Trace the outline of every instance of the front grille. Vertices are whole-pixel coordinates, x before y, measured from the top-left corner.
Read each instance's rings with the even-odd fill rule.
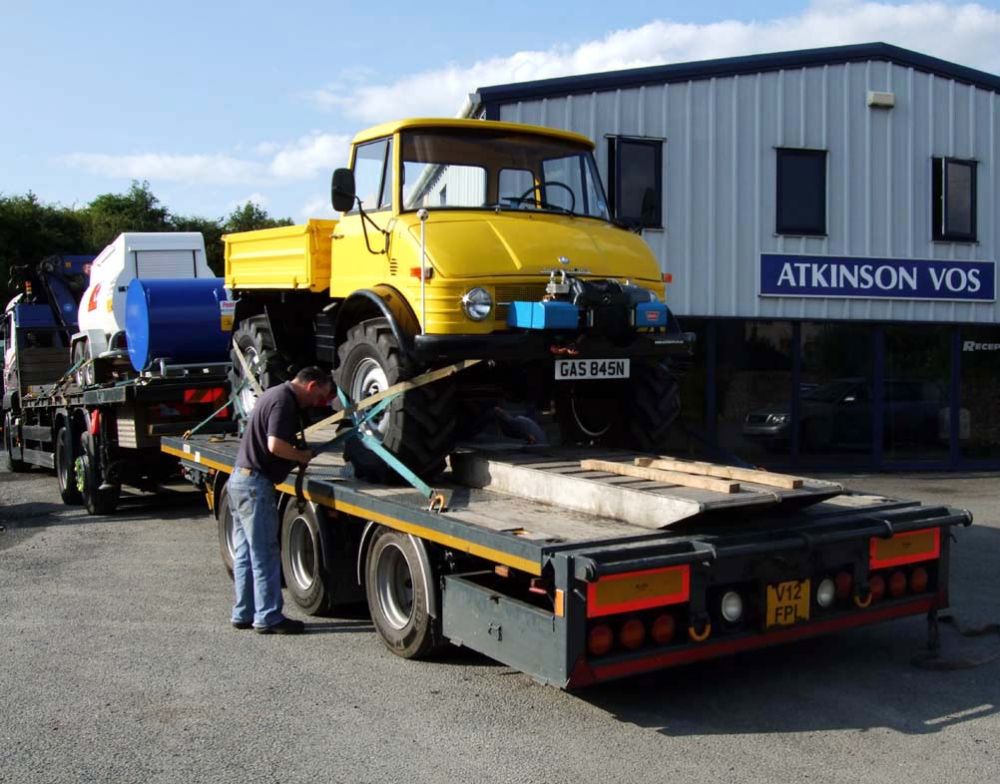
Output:
[[[510,303],[514,301],[541,301],[545,294],[545,283],[538,284],[522,284],[500,285],[495,287],[495,320],[506,321]]]

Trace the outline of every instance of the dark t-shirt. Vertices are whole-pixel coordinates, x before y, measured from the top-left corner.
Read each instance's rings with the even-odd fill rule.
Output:
[[[297,464],[293,461],[278,457],[269,451],[267,444],[267,436],[274,436],[294,445],[299,427],[299,411],[294,392],[289,381],[265,391],[255,404],[245,431],[242,437],[236,462],[236,467],[244,467],[261,472],[276,484],[282,482]]]

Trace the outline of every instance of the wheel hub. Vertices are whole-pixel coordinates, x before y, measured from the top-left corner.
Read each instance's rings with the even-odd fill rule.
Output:
[[[403,552],[396,545],[389,545],[381,553],[376,574],[379,603],[385,618],[394,629],[401,630],[409,623],[413,610],[413,585],[409,565]]]
[[[379,362],[373,358],[363,358],[354,370],[349,389],[352,401],[358,401],[376,394],[390,387],[385,371]],[[388,419],[384,413],[370,421],[381,436],[384,434],[388,424]]]
[[[291,522],[289,545],[289,562],[291,569],[291,577],[299,588],[303,591],[308,591],[314,584],[316,577],[316,548],[312,533],[308,524],[300,515]]]

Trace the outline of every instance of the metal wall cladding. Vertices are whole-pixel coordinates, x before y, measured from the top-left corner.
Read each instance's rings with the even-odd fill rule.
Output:
[[[997,303],[828,298],[775,298],[758,296],[760,253],[778,253],[838,256],[997,261],[1000,200],[1000,102],[994,92],[896,64],[874,60],[569,95],[501,104],[498,119],[568,129],[595,138],[602,175],[608,177],[607,135],[664,138],[664,230],[646,230],[643,235],[675,282],[668,288],[668,301],[676,313],[690,316],[993,323],[1000,315]],[[776,187],[776,151],[780,147],[827,149],[827,237],[781,236],[775,233]],[[977,165],[978,244],[931,241],[931,157],[975,158]],[[895,109],[868,108],[867,91],[894,92]]]

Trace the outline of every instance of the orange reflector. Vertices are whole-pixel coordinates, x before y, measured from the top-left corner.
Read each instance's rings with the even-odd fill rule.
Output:
[[[673,277],[671,273],[663,273],[662,278],[663,282],[668,283],[672,283],[673,281]]]
[[[837,598],[843,600],[850,596],[853,583],[852,575],[848,571],[843,571],[838,573],[835,577],[836,594]]]
[[[561,589],[556,589],[554,595],[554,615],[557,617],[564,617],[565,609],[564,591]]]
[[[624,612],[632,612],[644,609],[688,601],[690,593],[690,568],[686,565],[666,568],[645,570],[601,577],[587,586],[587,617],[595,617]]]
[[[871,598],[875,601],[879,600],[885,595],[886,586],[884,578],[880,575],[871,575],[869,582]]]
[[[658,644],[668,644],[673,638],[675,633],[676,625],[674,617],[669,612],[656,617],[651,626],[650,632],[652,639]]]
[[[411,267],[409,271],[410,277],[421,279],[421,267]],[[430,280],[433,276],[433,268],[429,267],[426,267],[424,273],[423,280]]]
[[[214,403],[221,402],[225,397],[225,390],[220,387],[211,387],[213,388],[193,389],[185,389],[183,393],[183,402],[188,403]]]
[[[613,634],[611,628],[606,624],[600,624],[591,628],[588,637],[588,650],[591,655],[596,656],[604,655],[611,649],[613,642]]]
[[[897,534],[887,539],[871,538],[870,543],[870,568],[874,569],[907,564],[937,558],[940,554],[940,529],[930,529]]]
[[[929,579],[928,571],[923,567],[916,567],[911,574],[909,580],[910,590],[914,593],[921,593],[927,590]]]
[[[901,571],[896,571],[891,575],[888,586],[889,592],[892,597],[897,598],[905,594],[907,583],[906,575]]]
[[[641,646],[645,639],[645,628],[641,620],[635,619],[630,619],[623,624],[620,631],[619,637],[621,645],[626,649],[633,650]]]

